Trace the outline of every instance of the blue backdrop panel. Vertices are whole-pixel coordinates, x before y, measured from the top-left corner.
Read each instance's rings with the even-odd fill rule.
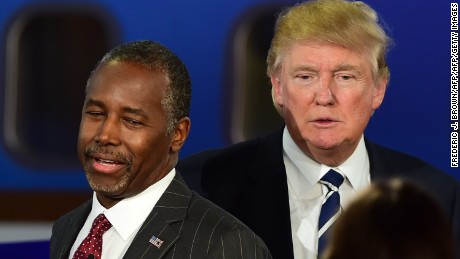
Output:
[[[4,258],[27,259],[49,259],[49,241],[34,241],[32,242],[28,242],[10,243],[0,244],[0,258]]]
[[[445,0],[440,1],[422,0],[407,0],[403,2],[397,0],[377,1],[366,1],[377,10],[383,18],[395,43],[389,54],[389,64],[391,71],[391,80],[383,105],[374,115],[366,134],[377,143],[415,155],[425,160],[460,179],[459,169],[450,167],[450,75],[450,2]],[[195,1],[180,0],[160,1],[135,0],[128,2],[120,0],[87,0],[86,2],[99,4],[115,17],[121,29],[122,41],[149,39],[160,41],[170,48],[182,58],[189,68],[193,82],[193,98],[191,115],[192,127],[191,134],[180,155],[185,156],[203,149],[227,145],[224,125],[226,125],[223,110],[226,53],[230,38],[232,28],[242,14],[255,6],[273,3],[292,3],[293,1],[240,0],[222,1],[199,0]],[[87,183],[81,170],[71,169],[40,170],[27,167],[13,160],[4,148],[0,148],[0,189],[35,190],[88,190]],[[2,1],[0,11],[0,33],[4,35],[7,22],[13,14],[26,5],[50,2],[43,0]],[[62,0],[58,3],[74,3],[78,1]]]

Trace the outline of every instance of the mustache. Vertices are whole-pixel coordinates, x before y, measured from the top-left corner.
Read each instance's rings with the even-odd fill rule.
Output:
[[[124,153],[117,150],[113,147],[108,147],[92,146],[88,146],[85,150],[85,152],[84,152],[86,156],[92,156],[95,154],[107,154],[113,156],[122,161],[126,164],[131,165],[133,160],[133,159],[132,155],[128,154],[124,154]]]

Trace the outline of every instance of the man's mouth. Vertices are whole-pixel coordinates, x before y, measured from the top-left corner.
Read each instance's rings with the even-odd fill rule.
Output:
[[[316,122],[325,123],[332,122],[336,122],[334,119],[330,118],[319,118],[314,121]]]
[[[111,165],[122,164],[123,164],[123,163],[116,161],[104,159],[95,158],[96,162],[109,166]]]
[[[93,157],[92,158],[92,167],[97,171],[103,173],[109,174],[113,173],[117,171],[126,165],[125,163],[118,161],[114,160],[104,159]]]
[[[118,150],[101,147],[88,147],[85,151],[85,153],[90,162],[91,166],[96,172],[108,174],[112,174],[121,169],[125,167],[129,168],[132,163],[132,158],[118,151]]]
[[[318,126],[323,127],[321,126],[328,127],[334,125],[335,125],[336,121],[337,123],[338,121],[331,118],[319,118],[315,120],[314,119],[313,123]]]

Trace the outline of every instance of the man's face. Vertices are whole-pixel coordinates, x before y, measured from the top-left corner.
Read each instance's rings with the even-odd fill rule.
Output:
[[[300,42],[292,45],[286,50],[279,73],[271,77],[274,92],[275,102],[282,107],[282,112],[288,129],[296,144],[308,155],[321,163],[332,165],[343,162],[355,149],[374,110],[378,108],[382,102],[386,86],[386,80],[381,80],[376,84],[373,78],[368,52],[357,52],[334,44],[314,42]],[[333,155],[338,154],[339,159],[333,158],[328,161],[320,161],[325,156]]]
[[[106,199],[111,200],[119,200],[139,193],[162,177],[170,171],[171,147],[172,136],[167,136],[167,117],[161,106],[161,102],[168,84],[168,79],[165,73],[152,71],[131,63],[111,62],[100,66],[91,79],[83,108],[78,141],[78,154],[87,176],[91,188],[96,192],[101,203]]]

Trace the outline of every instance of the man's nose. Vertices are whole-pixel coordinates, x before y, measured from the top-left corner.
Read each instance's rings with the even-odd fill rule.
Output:
[[[333,81],[331,78],[327,77],[321,77],[316,88],[315,101],[318,105],[332,105],[334,102],[334,98],[332,90],[333,86]]]
[[[113,116],[107,116],[105,120],[101,123],[100,127],[99,127],[97,136],[95,138],[96,143],[100,145],[119,145],[120,141],[120,129],[119,120]]]

